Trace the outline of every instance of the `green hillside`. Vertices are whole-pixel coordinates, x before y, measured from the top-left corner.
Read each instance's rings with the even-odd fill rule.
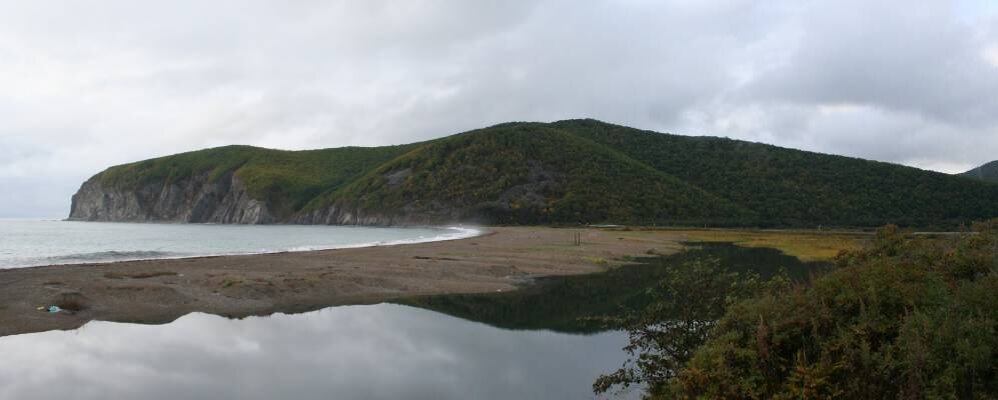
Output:
[[[281,151],[242,146],[229,146],[180,154],[113,167],[93,178],[108,186],[131,190],[153,183],[170,183],[207,175],[210,180],[233,174],[244,182],[251,197],[264,202],[279,221],[294,222],[305,214],[334,210],[402,217],[407,221],[441,222],[468,221],[507,224],[554,224],[603,223],[753,226],[873,226],[891,223],[913,226],[954,225],[970,220],[998,216],[998,185],[893,164],[787,149],[769,145],[712,137],[693,137],[655,133],[589,120],[570,120],[551,123],[507,123],[416,144],[368,148],[351,147],[306,151]]]
[[[556,121],[553,125],[621,151],[633,158],[752,210],[760,215],[762,223],[776,226],[791,225],[830,225],[875,226],[887,223],[924,226],[944,221],[957,221],[971,215],[986,217],[998,215],[998,189],[989,186],[952,178],[950,175],[887,163],[809,152],[750,142],[713,137],[694,137],[667,135],[589,120]]]
[[[976,179],[998,183],[998,161],[992,161],[976,168],[962,173],[960,175]]]
[[[366,172],[412,148],[417,145],[404,145],[368,148],[350,147],[301,151],[284,151],[245,146],[227,146],[184,153],[112,167],[96,177],[103,183],[133,189],[152,182],[169,183],[186,179],[199,174],[209,174],[209,182],[233,172],[242,179],[252,197],[266,202],[278,218],[289,218],[309,201],[324,192],[340,187]]]
[[[316,201],[311,207],[340,202],[355,208],[382,213],[408,208],[409,212],[435,214],[456,211],[459,219],[482,219],[494,223],[559,223],[575,221],[633,223],[653,222],[666,223],[697,223],[702,222],[733,223],[753,216],[752,212],[610,149],[562,130],[553,129],[539,122],[503,125],[465,133],[429,143],[385,164],[357,181]]]

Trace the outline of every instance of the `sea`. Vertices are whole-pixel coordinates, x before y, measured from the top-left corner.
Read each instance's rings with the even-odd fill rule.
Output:
[[[116,262],[130,260],[178,258],[205,256],[270,253],[427,242],[471,237],[480,234],[480,229],[465,226],[412,228],[301,225],[247,225],[89,222],[50,220],[0,219],[0,269],[50,265]]]

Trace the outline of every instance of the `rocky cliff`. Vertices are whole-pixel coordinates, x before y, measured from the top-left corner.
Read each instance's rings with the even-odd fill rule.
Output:
[[[327,206],[281,218],[274,215],[263,200],[254,199],[248,191],[244,182],[235,173],[228,173],[219,178],[213,179],[205,172],[194,177],[176,182],[154,182],[134,187],[105,184],[99,174],[85,182],[72,198],[71,212],[68,220],[81,221],[126,222],[168,222],[236,224],[266,224],[279,223],[382,226],[421,225],[448,223],[462,220],[459,213],[417,211],[408,209],[390,213],[378,212],[367,212],[357,207],[340,204]]]
[[[298,224],[351,225],[381,226],[444,225],[454,223],[488,223],[492,221],[482,217],[477,209],[462,208],[437,202],[420,207],[404,206],[394,210],[386,211],[377,211],[358,206],[349,201],[342,201],[335,204],[296,214],[288,222]]]
[[[245,185],[235,174],[229,173],[217,179],[209,179],[208,174],[204,173],[176,182],[153,182],[129,189],[118,186],[104,184],[98,175],[83,184],[73,198],[69,220],[96,221],[221,223],[256,224],[276,222],[266,204],[249,196]]]

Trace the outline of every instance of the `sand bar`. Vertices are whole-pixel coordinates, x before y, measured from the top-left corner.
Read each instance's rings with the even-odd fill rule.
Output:
[[[667,231],[638,235],[601,229],[567,229],[524,227],[484,228],[488,233],[480,237],[427,243],[316,251],[164,260],[131,261],[107,264],[61,265],[0,270],[0,336],[58,329],[76,329],[91,320],[151,323],[166,323],[188,313],[198,311],[233,317],[270,314],[276,312],[303,312],[336,305],[374,303],[412,295],[510,291],[536,277],[592,273],[623,262],[622,257],[643,255],[652,250],[660,254],[678,251],[686,235]],[[52,314],[36,309],[59,304],[80,310]],[[582,246],[573,245],[576,232],[581,234]]]

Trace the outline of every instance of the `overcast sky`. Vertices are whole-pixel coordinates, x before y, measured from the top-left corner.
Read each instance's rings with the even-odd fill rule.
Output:
[[[898,163],[945,172],[958,172],[998,158],[998,2],[987,0],[947,1],[807,0],[635,1],[246,1],[42,1],[0,0],[0,217],[66,217],[71,195],[83,180],[111,165],[189,150],[236,143],[286,149],[395,144],[433,138],[506,121],[546,121],[586,117],[662,132],[722,136]]]

